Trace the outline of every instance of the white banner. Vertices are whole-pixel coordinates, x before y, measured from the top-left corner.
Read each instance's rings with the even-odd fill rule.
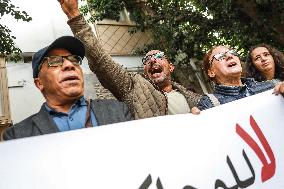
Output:
[[[4,142],[0,144],[0,189],[112,189],[116,188],[123,189],[210,189],[225,188],[236,189],[240,188],[259,189],[284,189],[284,153],[283,149],[284,139],[284,97],[271,95],[272,90],[264,93],[253,96],[204,111],[199,116],[189,114],[159,117],[100,127],[53,134]]]

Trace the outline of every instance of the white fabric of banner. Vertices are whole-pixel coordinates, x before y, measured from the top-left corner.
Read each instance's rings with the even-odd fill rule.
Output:
[[[111,189],[115,188],[126,189],[194,189],[238,188],[261,189],[269,188],[278,189],[284,188],[284,152],[283,148],[284,142],[284,98],[280,96],[274,96],[270,90],[266,92],[204,111],[199,115],[186,114],[158,117],[99,127],[15,140],[0,143],[0,189],[76,189],[80,188],[85,189]]]

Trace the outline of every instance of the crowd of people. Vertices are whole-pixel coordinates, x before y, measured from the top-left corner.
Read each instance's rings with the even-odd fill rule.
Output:
[[[58,0],[64,13],[68,18],[68,23],[74,35],[60,37],[34,54],[32,61],[33,76],[35,85],[41,92],[45,99],[39,112],[12,126],[2,133],[2,140],[7,140],[40,135],[77,129],[89,127],[94,127],[114,123],[158,116],[189,113],[198,114],[203,110],[262,92],[274,88],[274,93],[284,95],[284,85],[283,81],[284,75],[284,57],[281,52],[266,44],[260,44],[251,48],[248,54],[246,71],[247,77],[242,77],[243,70],[238,53],[231,47],[221,45],[212,47],[203,58],[203,69],[214,84],[214,90],[212,94],[198,94],[172,81],[171,75],[174,70],[174,66],[163,52],[159,50],[152,50],[147,53],[142,60],[144,70],[144,74],[129,73],[111,58],[103,49],[92,29],[79,11],[77,0]],[[88,99],[84,97],[84,86],[83,73],[80,65],[85,55],[92,73],[96,74],[101,84],[115,96],[118,100],[110,100]]]

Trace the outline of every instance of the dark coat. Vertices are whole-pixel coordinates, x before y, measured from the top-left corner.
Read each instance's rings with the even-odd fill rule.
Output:
[[[60,132],[58,128],[52,118],[47,111],[43,104],[39,112],[14,125],[6,130],[3,134],[3,139],[6,140],[21,138],[40,135],[53,133]],[[120,122],[128,121],[133,119],[126,105],[123,103],[116,100],[108,100],[91,100],[91,108],[97,120],[99,126],[109,124]]]

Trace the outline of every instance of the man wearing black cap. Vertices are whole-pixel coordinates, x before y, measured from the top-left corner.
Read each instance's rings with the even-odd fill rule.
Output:
[[[36,86],[41,92],[46,100],[39,112],[31,116],[19,123],[7,129],[3,134],[3,139],[6,140],[46,134],[83,128],[86,127],[92,127],[119,122],[131,120],[132,118],[130,113],[124,103],[113,100],[87,100],[84,96],[84,86],[83,73],[80,66],[85,54],[85,49],[81,41],[71,36],[64,36],[57,39],[50,45],[36,52],[33,57],[32,63],[34,82]]]

